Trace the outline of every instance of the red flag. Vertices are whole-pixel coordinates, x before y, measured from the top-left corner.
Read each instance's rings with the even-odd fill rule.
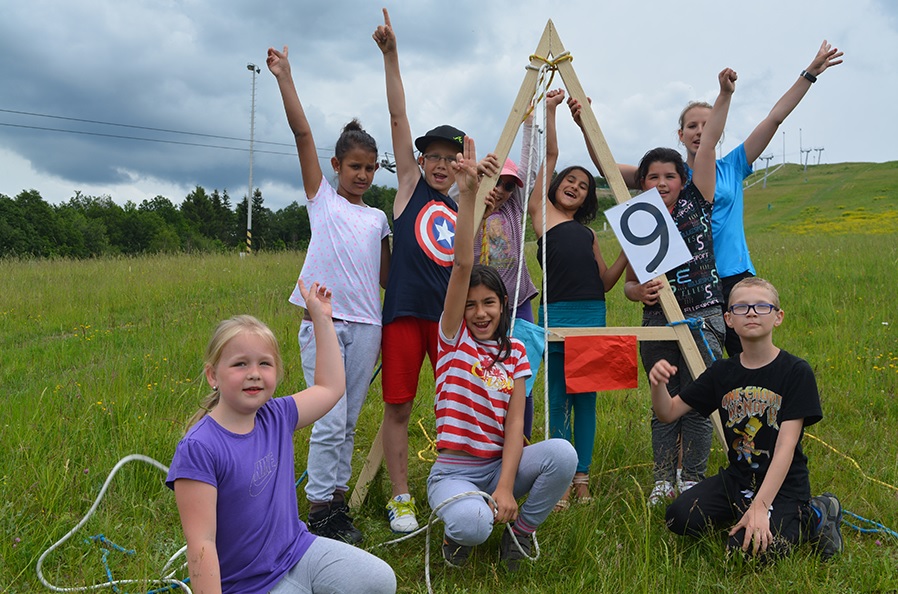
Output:
[[[633,388],[638,387],[637,346],[637,338],[634,334],[620,336],[569,336],[564,339],[566,388],[568,393],[575,393]]]

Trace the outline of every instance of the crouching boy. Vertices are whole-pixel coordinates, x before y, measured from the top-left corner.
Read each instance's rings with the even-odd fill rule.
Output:
[[[699,536],[711,529],[729,526],[727,550],[740,550],[753,555],[785,555],[794,544],[812,541],[825,561],[843,550],[840,528],[842,513],[839,500],[829,492],[812,498],[806,457],[800,444],[804,428],[823,419],[814,373],[807,362],[773,345],[772,330],[783,322],[784,315],[776,289],[767,281],[753,276],[734,285],[725,315],[726,324],[738,334],[745,350],[736,357],[716,361],[679,395],[670,397],[665,386],[677,369],[662,359],[649,372],[654,413],[664,422],[672,422],[693,408],[706,416],[718,409],[728,444],[728,466],[681,494],[666,510],[667,525],[676,534]]]

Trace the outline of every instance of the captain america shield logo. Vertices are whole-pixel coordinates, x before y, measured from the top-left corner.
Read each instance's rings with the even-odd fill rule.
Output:
[[[418,214],[415,229],[417,242],[425,254],[432,260],[438,264],[445,267],[451,266],[453,260],[456,213],[443,203],[436,201],[430,201]]]

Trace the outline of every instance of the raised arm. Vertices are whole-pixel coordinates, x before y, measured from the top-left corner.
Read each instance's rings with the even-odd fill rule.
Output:
[[[474,208],[479,181],[474,140],[466,136],[464,140],[464,153],[457,156],[456,162],[451,165],[455,171],[459,192],[454,244],[454,260],[444,302],[444,310],[440,321],[442,333],[447,339],[453,339],[458,331],[464,318],[471,273],[474,263]]]
[[[811,87],[813,81],[831,66],[841,64],[843,53],[824,40],[821,45],[815,57],[805,71],[810,77],[801,74],[787,91],[777,102],[763,121],[756,127],[745,141],[744,146],[748,163],[752,163],[758,158],[768,145],[778,128],[799,103]]]
[[[692,182],[708,202],[713,202],[716,182],[716,158],[715,151],[724,129],[733,92],[735,91],[736,72],[726,67],[718,75],[720,87],[720,91],[712,109],[702,135],[702,139],[695,157]]]
[[[393,217],[398,218],[405,209],[420,178],[421,173],[414,155],[414,147],[406,109],[405,94],[400,72],[396,37],[392,27],[388,11],[383,8],[384,25],[378,26],[372,37],[383,53],[388,107],[390,114],[390,119],[393,150],[396,161],[398,187],[393,206]]]
[[[294,136],[299,158],[304,189],[307,197],[311,198],[317,194],[322,178],[322,174],[310,126],[298,96],[292,76],[290,65],[288,59],[288,48],[285,44],[282,53],[269,47],[266,62],[269,69],[276,78],[283,102],[288,122]]]
[[[538,238],[542,235],[543,229],[542,203],[543,177],[547,175],[546,184],[548,188],[556,166],[559,152],[557,140],[556,124],[555,119],[557,106],[564,98],[564,90],[556,89],[546,93],[546,159],[535,179],[534,186],[528,201],[528,212],[535,232]],[[551,208],[551,203],[546,207]]]
[[[603,177],[607,177],[604,172],[600,162],[590,141],[582,122],[582,106],[580,102],[571,96],[567,102],[569,108],[573,119],[583,134],[588,153],[591,159]],[[636,173],[637,169],[634,165],[617,164],[619,170],[628,188],[633,189],[638,189],[636,182]],[[587,96],[587,100],[591,103],[591,99]]]
[[[315,282],[307,290],[301,278],[299,288],[313,323],[316,346],[316,354],[314,384],[293,396],[299,415],[297,428],[308,426],[326,414],[339,400],[345,392],[345,370],[332,318],[331,291]]]
[[[672,365],[666,359],[661,359],[650,370],[649,377],[652,401],[652,409],[659,420],[666,423],[672,423],[693,408],[687,404],[677,395],[671,396],[666,388],[670,378],[677,373],[677,367]]]

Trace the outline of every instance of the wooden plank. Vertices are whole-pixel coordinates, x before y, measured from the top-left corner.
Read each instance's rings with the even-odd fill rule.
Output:
[[[544,56],[548,54],[554,32],[554,27],[551,20],[549,20],[529,64],[530,68],[526,68],[524,78],[512,108],[494,151],[501,165],[505,162],[530,105],[537,80],[539,68],[543,63],[534,56]],[[495,186],[499,176],[498,172],[496,175],[482,178],[475,203],[474,220],[481,221],[485,208],[485,198]],[[478,149],[478,156],[482,157],[486,152]]]
[[[384,457],[382,434],[383,427],[381,424],[375,436],[365,462],[361,470],[349,500],[349,506],[354,510],[358,510],[364,502],[371,484],[374,479],[380,467]]]
[[[638,340],[673,341],[679,339],[673,327],[661,326],[659,327],[599,327],[595,328],[577,327],[568,327],[548,328],[550,342],[558,342],[569,336],[606,336],[635,335]]]

